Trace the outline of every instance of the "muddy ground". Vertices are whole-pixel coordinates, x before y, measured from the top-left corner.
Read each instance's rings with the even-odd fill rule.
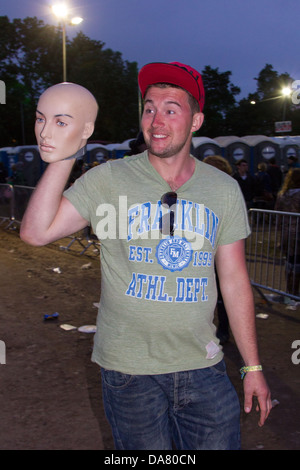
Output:
[[[72,253],[61,250],[60,246],[69,244],[67,239],[43,248],[31,247],[20,241],[17,231],[0,228],[0,289],[1,294],[0,313],[0,340],[6,344],[5,364],[0,364],[0,450],[113,450],[113,443],[109,426],[105,417],[102,404],[99,368],[90,359],[94,334],[76,331],[65,331],[60,325],[67,324],[77,327],[95,324],[97,311],[95,305],[99,300],[100,271],[98,258],[91,247],[84,255],[80,255],[82,248],[77,242],[72,247]],[[269,307],[255,291],[256,314],[265,313],[267,318],[256,318],[261,358],[273,398],[278,402],[264,427],[260,429],[257,424],[258,418],[256,412],[241,416],[242,446],[243,450],[295,450],[300,448],[300,364],[292,363],[292,343],[300,338],[300,308],[290,309],[283,304],[273,303]],[[242,384],[238,371],[241,361],[232,337],[224,349],[229,376],[235,385],[242,403]],[[56,320],[44,321],[44,315],[51,315],[56,312],[60,315]]]

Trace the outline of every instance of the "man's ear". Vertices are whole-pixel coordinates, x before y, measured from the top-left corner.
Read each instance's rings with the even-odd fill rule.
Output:
[[[193,116],[193,119],[192,132],[199,130],[203,123],[204,119],[204,114],[201,112],[197,113],[196,112]]]
[[[88,139],[93,134],[94,130],[94,123],[92,122],[87,122],[85,125],[82,137],[84,139]]]

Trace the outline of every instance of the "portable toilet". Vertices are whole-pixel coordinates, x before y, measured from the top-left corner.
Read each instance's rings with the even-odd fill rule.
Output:
[[[222,155],[220,146],[214,140],[207,137],[193,137],[192,140],[191,152],[197,159],[202,160],[206,157],[208,156],[215,155]]]
[[[281,156],[280,152],[280,148],[279,144],[274,142],[273,139],[266,136],[260,135],[249,135],[242,138],[251,148],[250,167],[250,172],[254,174],[257,172],[257,167],[259,163],[263,162],[268,163],[271,158],[275,157],[276,164],[280,165]]]
[[[40,178],[44,168],[44,163],[41,159],[39,151],[37,145],[18,146],[14,148],[14,152],[17,157],[17,162],[23,164],[22,169],[25,185],[33,187],[35,186]]]
[[[272,137],[272,140],[280,146],[281,154],[281,160],[280,165],[284,168],[286,169],[288,165],[287,159],[290,157],[295,157],[299,159],[300,149],[299,145],[300,141],[298,143],[297,138],[298,137],[288,136],[275,136],[277,137]]]
[[[132,139],[127,139],[127,140],[121,143],[115,144],[112,146],[114,158],[117,159],[122,158],[127,155],[130,154],[131,151],[130,142],[136,139],[130,138]]]
[[[105,162],[110,159],[110,152],[106,145],[98,144],[94,143],[96,144],[87,144],[88,162],[91,164],[95,163],[95,162],[100,164]]]
[[[2,162],[9,176],[11,175],[11,170],[13,165],[17,163],[17,157],[14,153],[13,151],[14,147],[2,147],[4,148],[0,148],[0,162]]]
[[[227,159],[233,168],[238,160],[243,159],[247,160],[250,165],[250,147],[242,138],[234,136],[219,136],[214,139],[220,146],[222,150],[222,156]]]

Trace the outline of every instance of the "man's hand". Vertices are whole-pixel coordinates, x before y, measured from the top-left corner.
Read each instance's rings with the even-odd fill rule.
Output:
[[[244,411],[249,414],[252,408],[253,400],[256,396],[258,403],[256,407],[256,411],[260,411],[260,418],[258,424],[260,427],[263,426],[270,412],[272,407],[271,398],[271,394],[262,372],[260,371],[252,371],[248,372],[243,380],[244,390]]]

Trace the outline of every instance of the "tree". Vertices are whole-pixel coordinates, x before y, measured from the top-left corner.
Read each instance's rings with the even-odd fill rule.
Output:
[[[226,135],[227,131],[226,117],[229,112],[236,104],[235,96],[240,93],[240,88],[234,85],[230,82],[231,71],[219,72],[219,68],[214,69],[207,65],[202,72],[202,76],[205,92],[205,103],[204,112],[205,118],[204,123],[198,134],[208,136],[212,138],[217,136]]]
[[[0,120],[0,147],[35,143],[34,128],[34,118],[37,101],[42,91],[50,86],[62,81],[62,35],[59,27],[49,26],[36,18],[14,19],[11,23],[7,17],[0,17],[0,54],[1,80],[5,81],[7,93],[6,105],[2,105]],[[67,40],[67,79],[85,86],[94,94],[100,106],[99,118],[97,121],[93,138],[106,141],[121,141],[138,133],[138,120],[137,63],[123,61],[121,53],[104,48],[104,43],[100,41],[93,41],[80,32],[72,41]]]
[[[79,33],[73,40],[68,49],[69,64],[68,75],[69,79],[85,86],[94,94],[98,102],[100,110],[93,139],[113,141],[120,142],[130,137],[135,137],[138,131],[138,107],[137,78],[138,72],[136,62],[123,61],[122,56],[120,52],[115,52],[110,49],[104,49],[104,43],[97,41],[91,40],[82,33]]]
[[[285,120],[291,120],[293,128],[292,134],[300,134],[300,113],[298,109],[292,106],[291,99],[282,95],[282,88],[291,86],[293,80],[288,73],[284,73],[280,74],[274,70],[272,64],[266,64],[255,79],[257,82],[257,89],[255,93],[247,95],[248,97],[240,101],[238,107],[232,108],[227,116],[228,129],[232,130],[232,134],[240,136],[260,134],[268,136],[275,135],[275,122]]]

